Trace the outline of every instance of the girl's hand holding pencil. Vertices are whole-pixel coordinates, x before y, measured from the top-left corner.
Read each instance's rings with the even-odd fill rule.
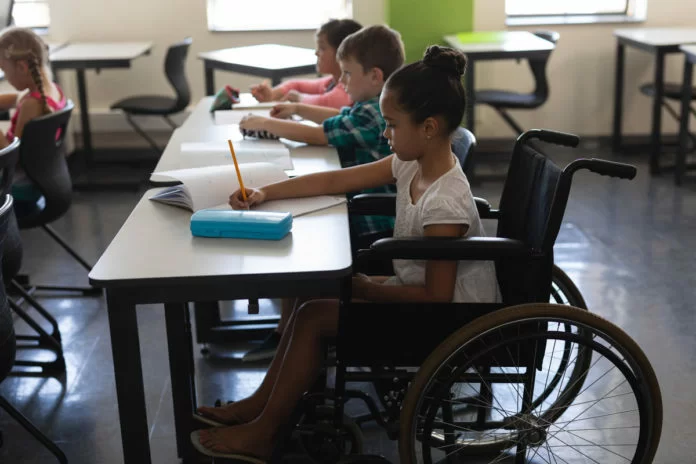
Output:
[[[266,195],[262,189],[237,189],[229,198],[229,204],[233,209],[238,210],[249,209],[251,206],[260,204],[265,201]]]

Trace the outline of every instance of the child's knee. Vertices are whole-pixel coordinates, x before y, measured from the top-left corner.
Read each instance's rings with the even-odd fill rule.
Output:
[[[310,300],[299,307],[295,314],[297,329],[304,330],[330,336],[336,329],[338,316],[338,302],[334,300]]]

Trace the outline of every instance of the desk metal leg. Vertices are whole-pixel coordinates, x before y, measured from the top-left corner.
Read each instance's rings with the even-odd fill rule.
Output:
[[[688,132],[689,130],[690,108],[692,89],[693,69],[693,64],[689,62],[688,58],[685,58],[684,66],[683,79],[679,136],[679,144],[676,163],[675,174],[675,184],[681,185],[686,163],[686,155],[689,141]]]
[[[273,88],[274,87],[280,84],[282,78],[274,74],[271,80]]]
[[[204,65],[205,81],[206,95],[211,96],[215,94],[214,72],[214,68],[210,67],[207,63]]]
[[[621,148],[622,144],[622,120],[624,81],[625,53],[625,46],[621,43],[617,43],[616,55],[614,108],[614,115],[612,141],[612,147],[614,152],[618,152]]]
[[[650,170],[651,174],[659,174],[660,170],[659,161],[661,150],[661,125],[662,103],[664,88],[664,67],[665,55],[659,49],[656,53],[656,57],[654,81],[655,91],[652,110],[651,150],[650,151]]]
[[[112,351],[124,460],[125,464],[147,464],[151,463],[146,409],[136,311],[135,305],[121,298],[112,291],[107,290],[107,302]]]
[[[93,149],[91,135],[91,131],[89,119],[89,112],[85,74],[85,69],[76,69],[79,101],[80,105],[80,113],[82,130],[83,152],[84,150],[85,159],[88,165],[93,162]]]
[[[195,409],[195,388],[192,351],[191,329],[187,304],[165,304],[165,311],[171,382],[178,455],[186,462],[191,462],[194,456],[194,451],[189,436],[192,429],[192,414]]]

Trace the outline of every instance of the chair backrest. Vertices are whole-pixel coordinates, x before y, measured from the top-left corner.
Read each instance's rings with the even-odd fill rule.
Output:
[[[452,138],[452,151],[458,159],[463,170],[467,174],[471,160],[471,156],[476,146],[476,139],[473,133],[467,129],[459,126]]]
[[[69,99],[64,109],[30,120],[24,127],[20,149],[19,163],[27,176],[36,186],[45,199],[45,206],[37,213],[27,217],[18,217],[20,228],[29,228],[46,224],[62,216],[69,208],[72,198],[72,183],[66,160],[65,149],[65,139],[67,132],[67,128],[74,105]],[[56,139],[59,130],[61,135]]]
[[[164,70],[168,80],[176,92],[176,97],[177,101],[174,110],[176,112],[184,110],[189,104],[191,100],[191,94],[185,71],[186,60],[190,46],[193,39],[189,37],[180,42],[169,47],[165,60]]]
[[[7,343],[6,340],[14,334],[13,319],[10,310],[5,287],[2,280],[2,275],[0,275],[0,349],[4,351],[0,353],[0,382],[5,378],[11,369],[14,362],[14,355],[16,347],[14,343]],[[4,200],[0,208],[0,260],[4,257],[2,255],[8,225],[10,220],[13,216],[12,207],[12,199],[11,195],[4,195]],[[14,338],[9,339],[14,341]]]
[[[4,243],[0,253],[2,265],[2,275],[9,279],[13,278],[19,271],[21,265],[22,255],[22,246],[17,221],[15,215],[10,213],[8,221],[7,230],[4,239]],[[11,191],[13,177],[20,150],[20,139],[15,137],[12,143],[0,151],[0,198],[5,198]]]
[[[548,80],[546,74],[546,69],[550,55],[549,53],[545,58],[535,59],[529,59],[528,62],[535,81],[535,88],[534,93],[537,97],[538,104],[539,106],[547,100],[550,92]],[[550,42],[555,45],[560,38],[560,34],[554,31],[535,31],[534,35]]]
[[[20,151],[20,140],[16,136],[13,141],[6,147],[0,150],[0,198],[4,198],[10,192],[14,173]]]
[[[554,237],[549,241],[549,230],[557,230],[549,220],[563,171],[550,160],[529,145],[518,141],[513,152],[500,202],[497,236],[520,240],[534,250],[537,257],[527,262],[517,261],[501,261],[496,263],[496,269],[503,300],[507,304],[547,301],[550,295]],[[562,210],[557,220],[562,221]]]

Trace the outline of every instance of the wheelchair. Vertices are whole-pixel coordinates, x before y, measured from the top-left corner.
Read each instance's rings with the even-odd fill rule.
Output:
[[[295,429],[310,462],[375,463],[389,461],[378,456],[363,456],[359,422],[374,420],[385,429],[390,439],[397,439],[400,464],[431,463],[651,463],[659,444],[662,421],[661,394],[655,373],[641,348],[617,326],[590,312],[572,280],[553,264],[553,246],[562,222],[574,172],[585,169],[603,175],[632,179],[637,171],[633,166],[596,159],[576,159],[562,170],[528,143],[535,139],[548,143],[576,147],[580,140],[574,135],[542,130],[529,130],[517,138],[498,210],[493,210],[485,200],[476,200],[482,218],[498,219],[497,236],[460,239],[395,238],[381,239],[360,254],[360,260],[420,259],[469,260],[495,260],[503,304],[383,304],[351,302],[349,281],[341,303],[335,365],[335,387],[327,390],[323,381],[303,399]],[[394,197],[370,194],[353,197],[350,206],[351,214],[393,214]],[[355,400],[364,401],[371,413],[363,419],[345,416],[345,403]],[[347,388],[353,382],[370,382],[375,386],[381,405],[364,392]]]

